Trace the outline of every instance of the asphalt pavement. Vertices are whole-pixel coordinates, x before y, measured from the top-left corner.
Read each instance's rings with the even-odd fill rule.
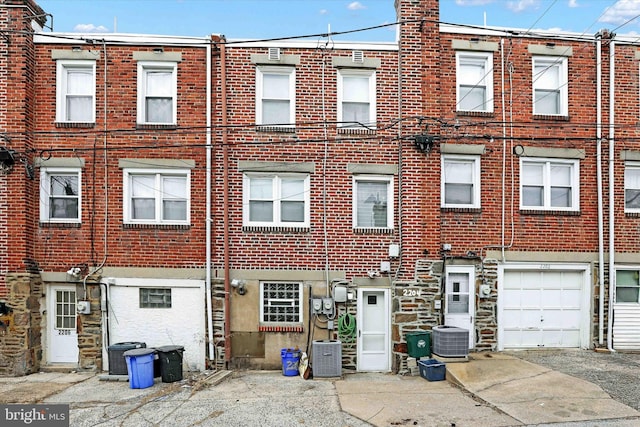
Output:
[[[346,373],[340,378],[318,378],[305,380],[299,376],[284,376],[281,371],[225,371],[185,374],[182,381],[164,383],[157,377],[152,387],[133,390],[127,381],[105,380],[105,376],[88,373],[38,373],[24,377],[0,378],[0,403],[69,404],[71,426],[135,426],[325,426],[332,427],[389,426],[585,426],[640,426],[640,414],[637,400],[640,393],[639,355],[602,354],[591,351],[471,353],[467,362],[446,362],[446,380],[429,381],[419,376],[372,373]],[[624,389],[619,393],[614,390],[617,382]]]

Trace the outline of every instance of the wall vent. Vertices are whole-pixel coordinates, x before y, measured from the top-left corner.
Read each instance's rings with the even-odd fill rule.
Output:
[[[271,60],[280,60],[281,55],[280,50],[280,48],[275,47],[273,48],[269,48],[268,53],[268,59]]]
[[[363,63],[364,61],[364,52],[359,50],[354,50],[352,53],[352,61],[355,63]]]

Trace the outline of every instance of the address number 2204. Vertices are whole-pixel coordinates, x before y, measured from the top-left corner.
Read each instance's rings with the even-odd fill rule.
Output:
[[[403,289],[403,296],[411,297],[420,296],[421,294],[421,290],[417,289]]]

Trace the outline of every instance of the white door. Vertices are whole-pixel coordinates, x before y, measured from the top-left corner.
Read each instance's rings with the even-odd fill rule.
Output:
[[[390,312],[389,289],[358,288],[357,324],[358,328],[357,349],[357,371],[381,371],[385,372],[390,370]]]
[[[588,292],[584,291],[587,282],[585,270],[556,270],[550,268],[547,270],[504,270],[499,305],[502,309],[499,319],[499,348],[573,348],[584,347],[584,336],[588,329],[585,322],[585,308],[588,304]]]
[[[469,331],[469,349],[473,348],[475,341],[474,333],[475,301],[475,283],[474,266],[447,266],[445,292],[445,304],[444,325],[461,328]]]
[[[49,363],[78,363],[78,357],[79,353],[76,323],[77,319],[76,302],[76,286],[65,286],[51,285],[47,297],[48,306],[47,311],[48,349],[47,354]]]

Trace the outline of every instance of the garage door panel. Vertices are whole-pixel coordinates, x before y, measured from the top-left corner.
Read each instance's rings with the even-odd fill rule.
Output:
[[[580,322],[580,312],[575,310],[545,310],[543,319],[543,329],[570,329],[579,328]]]

